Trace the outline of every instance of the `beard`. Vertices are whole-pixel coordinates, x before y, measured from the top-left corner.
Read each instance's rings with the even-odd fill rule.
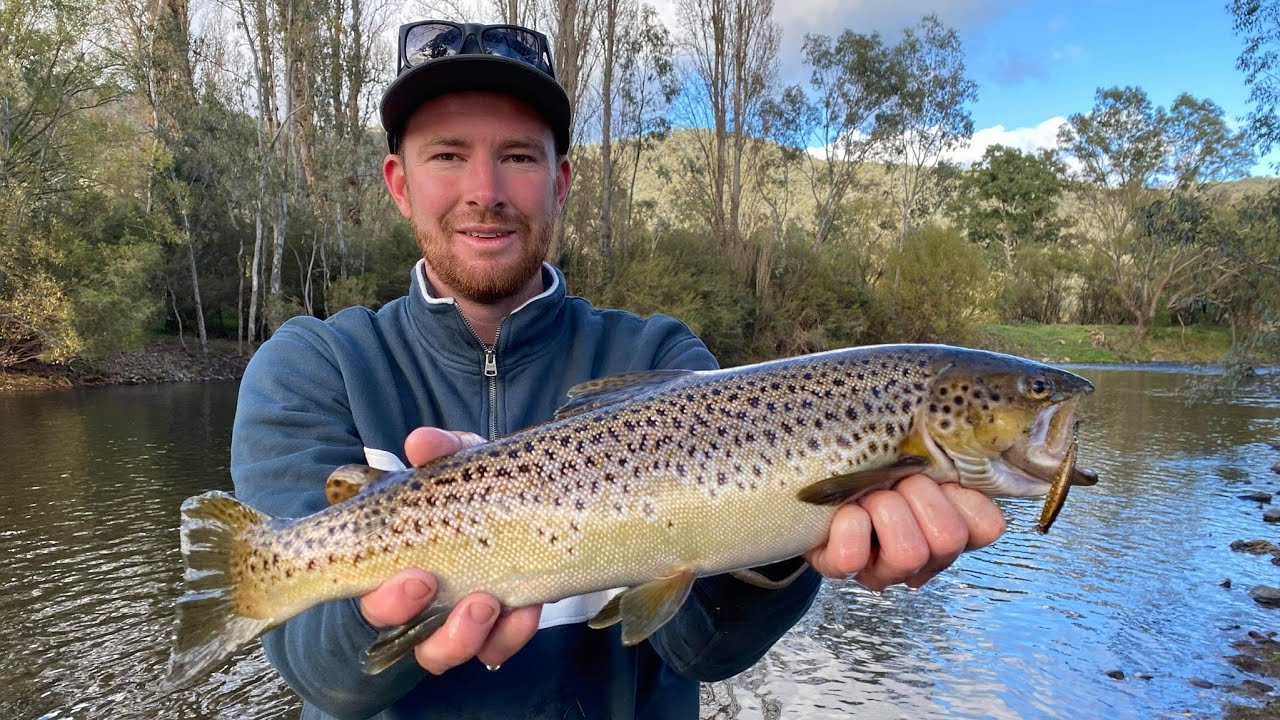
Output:
[[[535,273],[539,273],[549,248],[554,228],[554,217],[546,217],[535,223],[521,213],[508,210],[450,212],[441,223],[439,231],[427,226],[416,217],[412,219],[416,240],[424,259],[435,274],[455,295],[479,304],[492,304],[515,295],[524,289]],[[469,262],[459,257],[453,239],[458,227],[468,224],[486,224],[510,227],[521,240],[517,256]]]

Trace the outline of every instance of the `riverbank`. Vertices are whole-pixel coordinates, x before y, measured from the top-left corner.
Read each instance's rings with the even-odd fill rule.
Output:
[[[1112,325],[981,325],[975,329],[972,344],[981,347],[1049,362],[1142,364],[1146,363],[1212,364],[1220,362],[1231,346],[1230,333],[1227,329],[1201,326],[1152,328],[1142,340],[1134,340],[1130,326]],[[235,341],[211,339],[208,355],[202,354],[190,340],[185,350],[176,337],[158,338],[142,350],[117,352],[103,359],[79,360],[62,366],[33,362],[0,372],[0,392],[50,389],[97,385],[172,382],[197,382],[239,379],[251,353],[238,354]]]
[[[1142,339],[1134,339],[1131,326],[1117,325],[1022,324],[1018,325],[980,325],[975,330],[975,345],[1048,362],[1135,364],[1141,363],[1215,364],[1221,362],[1231,347],[1230,329],[1195,325],[1184,327],[1152,327]]]
[[[177,338],[166,337],[155,340],[141,350],[119,351],[103,358],[75,361],[65,364],[51,364],[31,362],[0,371],[0,392],[51,390],[83,386],[235,380],[240,378],[251,354],[248,350],[242,355],[238,353],[235,341],[210,339],[208,354],[201,353],[197,343],[189,340],[186,349]]]

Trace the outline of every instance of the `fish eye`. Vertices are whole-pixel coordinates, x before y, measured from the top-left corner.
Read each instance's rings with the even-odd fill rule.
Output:
[[[1043,376],[1034,376],[1023,380],[1023,390],[1027,396],[1033,399],[1044,399],[1050,396],[1054,389],[1052,382]]]

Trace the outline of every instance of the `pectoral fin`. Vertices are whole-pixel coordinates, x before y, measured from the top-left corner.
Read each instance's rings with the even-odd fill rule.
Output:
[[[919,473],[929,467],[929,461],[924,458],[913,456],[901,457],[895,464],[876,469],[856,472],[823,479],[806,486],[797,493],[798,499],[807,503],[823,505],[837,504],[853,499],[874,489],[888,488],[899,480],[913,474]]]
[[[453,607],[432,603],[407,623],[388,628],[381,633],[365,652],[362,662],[362,669],[365,675],[378,674],[396,662],[443,625]]]
[[[592,628],[600,629],[622,622],[622,643],[627,646],[635,645],[647,638],[673,617],[686,599],[695,579],[694,573],[690,570],[682,570],[670,576],[657,579],[629,589],[611,599],[606,605],[588,624]]]
[[[766,590],[779,590],[789,586],[809,567],[807,563],[802,562],[798,568],[786,577],[780,580],[772,580],[755,570],[747,569],[732,571],[729,575],[741,581]]]
[[[327,478],[325,491],[327,500],[333,505],[353,497],[385,474],[385,472],[366,465],[354,464],[348,464],[336,468]]]

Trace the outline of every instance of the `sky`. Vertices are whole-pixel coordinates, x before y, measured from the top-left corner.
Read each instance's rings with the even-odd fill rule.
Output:
[[[1167,107],[1182,92],[1218,103],[1230,121],[1239,122],[1249,112],[1248,89],[1234,64],[1243,44],[1232,33],[1232,18],[1226,7],[1228,0],[846,0],[775,0],[775,20],[784,30],[780,52],[783,80],[789,84],[807,80],[799,51],[805,33],[819,32],[835,36],[848,27],[856,32],[878,31],[895,41],[903,29],[933,11],[962,37],[970,77],[978,83],[978,99],[970,108],[976,131],[970,148],[955,157],[964,163],[979,158],[988,144],[1001,143],[1029,150],[1053,146],[1058,127],[1068,115],[1090,111],[1098,88],[1133,85],[1144,89],[1154,104]],[[1275,176],[1280,153],[1275,153],[1256,164],[1253,174]],[[674,24],[673,1],[663,0],[657,4],[670,25]]]

